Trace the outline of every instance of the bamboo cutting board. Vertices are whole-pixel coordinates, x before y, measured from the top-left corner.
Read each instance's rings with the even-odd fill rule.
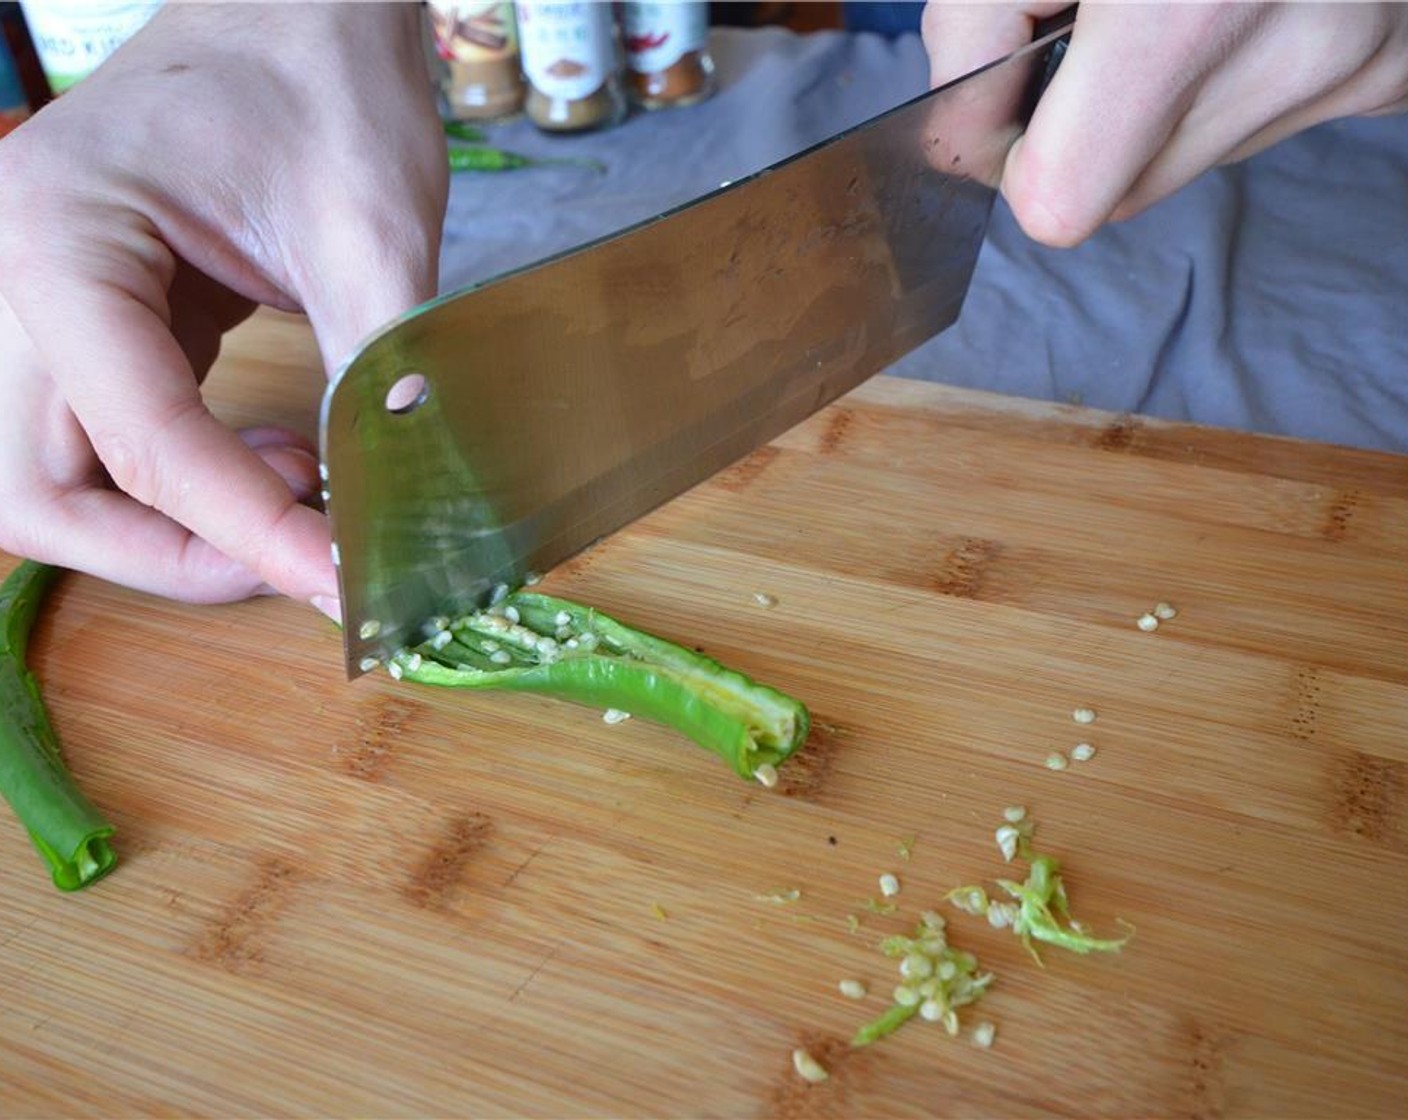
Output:
[[[375,677],[344,681],[336,632],[311,610],[284,600],[186,608],[69,575],[37,631],[30,655],[76,775],[118,827],[119,870],[87,893],[58,895],[8,813],[0,818],[0,1111],[7,1115],[680,1116],[1403,1116],[1408,1098],[1408,622],[1408,460],[879,379],[735,467],[549,575],[543,587],[691,645],[807,701],[818,731],[773,792],[754,787],[671,731],[536,697],[447,694]],[[874,1048],[850,1050],[851,1031],[885,1006],[896,974],[874,946],[956,885],[1006,875],[992,832],[1009,804],[1029,807],[1040,848],[1063,859],[1075,914],[1103,933],[1124,919],[1138,930],[1122,955],[1083,958],[1048,949],[1039,969],[1010,934],[950,910],[950,934],[998,977],[957,1040],[917,1020]],[[313,429],[322,382],[312,342],[300,320],[263,313],[234,336],[208,388],[224,418]],[[832,1076],[810,1087],[791,1070],[793,1047],[807,1046]],[[893,916],[866,910],[884,870],[902,881]],[[1042,763],[1086,738],[1096,757],[1056,773]],[[1151,634],[1134,620],[1161,599],[1180,613]],[[973,1046],[966,1029],[985,1019],[998,1027],[991,1051]],[[871,986],[860,1004],[836,992],[847,976]],[[1070,715],[1084,705],[1099,717],[1084,729]]]

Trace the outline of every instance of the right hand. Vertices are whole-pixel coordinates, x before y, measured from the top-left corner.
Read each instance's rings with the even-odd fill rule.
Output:
[[[318,490],[316,451],[299,436],[271,428],[238,435],[213,418],[202,402],[199,385],[218,353],[221,334],[262,305],[307,312],[329,373],[373,330],[436,293],[439,240],[449,186],[444,141],[421,51],[418,5],[170,5],[92,75],[0,142],[0,419],[0,548],[165,596],[212,603],[273,591],[308,601],[336,618],[337,585],[326,518],[299,502]]]

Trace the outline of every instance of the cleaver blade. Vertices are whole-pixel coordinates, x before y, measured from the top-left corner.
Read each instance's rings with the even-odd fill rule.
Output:
[[[343,613],[344,654],[350,678],[423,639],[427,621],[482,607],[494,586],[543,572],[768,442],[955,322],[983,241],[1005,158],[1055,68],[1069,25],[1010,55],[769,168],[610,237],[428,302],[402,316],[366,341],[331,380],[321,407],[321,452]]]

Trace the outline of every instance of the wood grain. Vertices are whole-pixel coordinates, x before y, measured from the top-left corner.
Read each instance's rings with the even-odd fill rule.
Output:
[[[341,674],[337,634],[314,612],[286,600],[191,608],[69,575],[35,633],[31,657],[77,777],[118,826],[119,871],[87,893],[59,896],[10,817],[0,817],[0,1106],[4,1116],[207,1115],[880,1117],[969,1116],[1369,1117],[1402,1115],[1408,1095],[1408,967],[1399,941],[1408,919],[1408,462],[1401,458],[878,379],[745,461],[551,573],[545,586],[690,644],[807,700],[818,731],[774,792],[741,783],[716,759],[643,720],[607,727],[595,711],[525,696],[463,696]],[[1010,935],[954,914],[951,933],[998,974],[978,1014],[999,1026],[991,1052],[918,1023],[866,1051],[846,1042],[894,981],[873,945],[958,884],[1004,874],[991,832],[1009,803],[1031,808],[1041,847],[1063,857],[1076,911],[1103,931],[1121,917],[1138,930],[1123,955],[1093,960],[1049,951],[1038,970]],[[207,390],[230,423],[280,422],[313,433],[323,380],[303,322],[264,313],[234,334]],[[903,879],[897,916],[864,911],[884,869]],[[788,1055],[805,1044],[833,1071],[824,1085],[802,1084]],[[1041,760],[1085,737],[1096,758],[1054,774]],[[1160,599],[1177,604],[1179,616],[1148,635],[1133,620]],[[866,979],[875,994],[858,1006],[835,991],[842,977]],[[782,907],[757,896],[795,885],[802,899]],[[1070,721],[1076,705],[1100,713],[1087,730]]]

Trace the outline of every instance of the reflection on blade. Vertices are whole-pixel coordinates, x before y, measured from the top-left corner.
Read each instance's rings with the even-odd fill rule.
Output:
[[[548,568],[775,437],[955,321],[976,261],[1005,154],[1022,125],[1025,98],[1041,61],[1041,44],[908,104],[819,147],[616,237],[424,305],[372,339],[335,380],[324,403],[323,436],[334,538],[338,541],[348,672],[415,639],[424,620],[479,605],[490,586]],[[412,372],[426,379],[419,407],[393,412],[385,404],[390,387]]]

